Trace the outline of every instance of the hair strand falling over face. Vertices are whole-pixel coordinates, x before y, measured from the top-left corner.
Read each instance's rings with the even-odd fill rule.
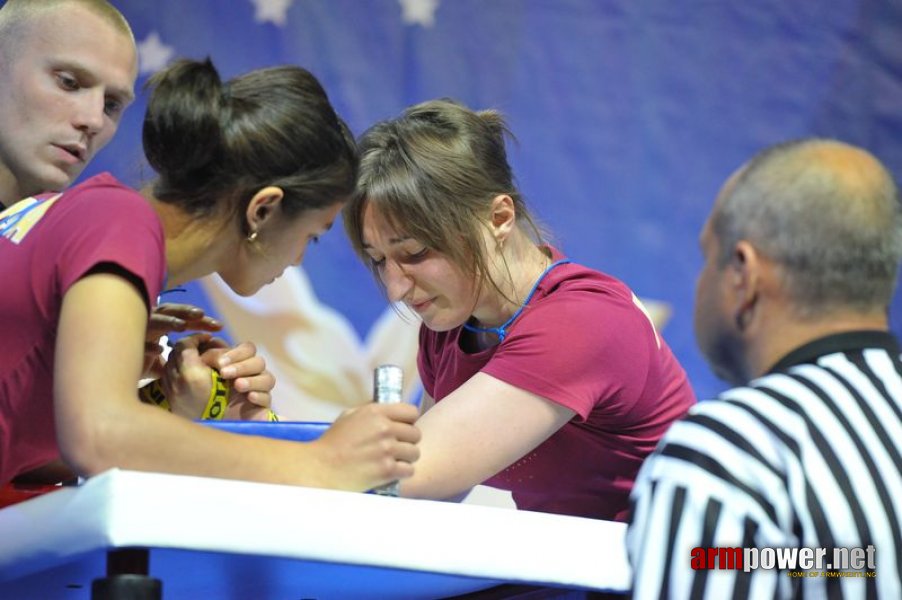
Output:
[[[501,291],[501,286],[491,278],[484,238],[485,224],[490,217],[493,199],[500,195],[507,195],[513,200],[518,222],[527,226],[527,232],[537,244],[544,243],[542,233],[536,225],[516,187],[505,149],[505,139],[510,133],[501,115],[493,110],[473,111],[451,100],[434,100],[410,107],[399,117],[376,124],[360,138],[361,165],[354,197],[344,208],[343,219],[347,233],[359,255],[366,260],[363,244],[363,213],[371,205],[381,218],[400,232],[419,241],[446,257],[465,273],[490,283],[496,290]]]

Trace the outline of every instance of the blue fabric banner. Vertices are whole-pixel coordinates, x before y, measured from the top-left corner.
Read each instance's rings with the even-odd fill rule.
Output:
[[[696,348],[692,331],[694,282],[701,265],[697,236],[723,180],[755,151],[774,142],[810,135],[834,137],[869,148],[898,175],[902,168],[902,3],[879,0],[724,1],[542,0],[125,0],[117,3],[132,25],[141,50],[142,79],[174,57],[211,57],[225,77],[272,64],[293,63],[307,67],[322,81],[337,109],[357,135],[376,120],[396,115],[407,105],[437,97],[453,97],[474,108],[498,108],[506,114],[519,143],[510,147],[510,158],[526,199],[572,259],[622,278],[648,304],[702,399],[726,387],[713,378]],[[319,305],[324,306],[343,336],[358,336],[363,347],[372,342],[374,325],[386,311],[385,301],[339,229],[309,251],[303,269]],[[89,174],[108,169],[134,185],[153,176],[141,160],[140,127],[145,101],[141,98],[127,114],[116,138],[91,166]],[[230,309],[220,308],[205,283],[172,300],[196,302],[232,321]],[[305,378],[305,369],[316,369],[316,356],[308,356],[276,374],[282,378]],[[280,321],[266,317],[232,335],[243,338],[279,326]],[[291,339],[271,351],[293,353]]]

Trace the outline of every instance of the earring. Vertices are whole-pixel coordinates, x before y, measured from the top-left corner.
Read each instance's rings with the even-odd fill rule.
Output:
[[[248,243],[253,243],[256,241],[258,233],[255,229],[248,235],[246,239]]]

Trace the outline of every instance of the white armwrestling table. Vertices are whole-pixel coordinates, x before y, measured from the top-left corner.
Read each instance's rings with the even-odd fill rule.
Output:
[[[121,573],[147,574],[162,581],[164,599],[391,599],[441,598],[474,593],[507,583],[570,590],[626,592],[630,575],[623,543],[625,525],[618,523],[476,505],[467,505],[228,480],[117,470],[112,470],[87,480],[82,486],[62,489],[0,510],[0,598],[14,600],[88,599],[93,580]]]

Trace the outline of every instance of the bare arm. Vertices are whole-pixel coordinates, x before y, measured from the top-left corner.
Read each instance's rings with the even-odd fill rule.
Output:
[[[431,408],[424,404],[425,414],[416,422],[422,433],[421,454],[414,476],[402,483],[400,492],[405,496],[443,499],[457,496],[502,470],[531,451],[576,415],[573,411],[483,373],[478,373],[462,386]],[[424,394],[424,402],[433,400]]]
[[[115,466],[133,469],[356,490],[362,490],[412,474],[419,432],[409,424],[416,418],[416,408],[404,405],[370,406],[341,417],[320,440],[305,444],[248,436],[232,435],[196,424],[137,401],[135,383],[140,375],[147,322],[146,306],[136,288],[122,277],[107,273],[96,273],[77,281],[65,295],[60,316],[56,349],[54,402],[57,433],[62,456],[80,475],[89,476]]]
[[[421,396],[419,408],[421,416],[422,415],[432,408],[435,404],[435,400],[427,393],[424,390]]]

